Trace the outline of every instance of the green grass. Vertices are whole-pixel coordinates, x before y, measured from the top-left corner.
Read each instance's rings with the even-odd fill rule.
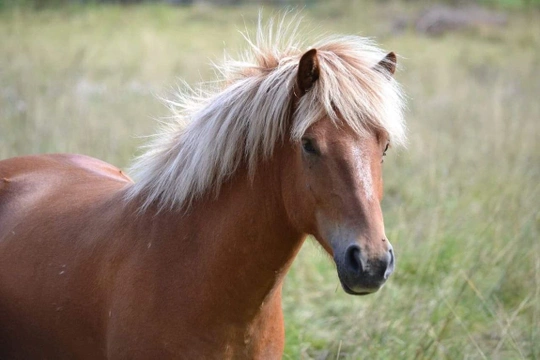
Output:
[[[402,69],[397,75],[410,99],[407,116],[410,130],[410,142],[407,150],[391,151],[385,162],[386,195],[383,203],[387,232],[398,256],[397,269],[387,285],[377,294],[360,298],[348,296],[340,289],[335,269],[328,257],[310,241],[304,246],[285,283],[284,304],[287,332],[286,358],[319,359],[540,359],[540,30],[540,12],[511,13],[508,27],[500,29],[479,28],[432,39],[419,36],[410,30],[394,37],[389,29],[394,16],[413,14],[419,6],[394,2],[380,4],[341,2],[343,8],[334,4],[306,9],[307,28],[319,28],[328,33],[340,32],[377,36],[384,47],[401,55]],[[164,6],[121,7],[98,6],[36,12],[14,8],[0,13],[0,158],[32,153],[53,152],[85,153],[125,167],[143,140],[138,137],[151,134],[156,124],[152,119],[169,114],[156,96],[170,96],[180,77],[190,82],[212,78],[208,63],[221,58],[224,49],[234,53],[243,47],[239,32],[245,22],[251,27],[258,14],[256,8],[171,8]]]

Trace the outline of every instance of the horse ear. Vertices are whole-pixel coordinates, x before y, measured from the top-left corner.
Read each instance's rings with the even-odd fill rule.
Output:
[[[396,68],[397,58],[394,52],[390,52],[375,66],[375,70],[376,70],[384,74],[386,74],[392,76],[395,72]]]
[[[314,84],[319,78],[319,64],[317,56],[317,49],[311,49],[304,54],[301,58],[299,64],[297,78],[297,86],[300,92],[300,96],[304,95]]]

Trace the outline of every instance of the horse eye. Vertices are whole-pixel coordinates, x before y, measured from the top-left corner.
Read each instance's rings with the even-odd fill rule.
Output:
[[[302,147],[305,152],[309,154],[315,155],[318,154],[317,150],[314,145],[312,140],[308,138],[302,138]]]

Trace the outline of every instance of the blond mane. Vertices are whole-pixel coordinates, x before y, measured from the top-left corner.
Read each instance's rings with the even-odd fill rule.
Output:
[[[250,49],[238,60],[229,58],[215,68],[220,76],[219,81],[201,85],[195,89],[186,87],[177,100],[169,102],[175,113],[144,151],[134,162],[130,169],[138,181],[127,190],[127,199],[143,198],[142,210],[157,201],[160,208],[187,208],[197,198],[211,191],[218,192],[221,185],[243,162],[253,172],[261,158],[271,156],[275,145],[284,139],[297,142],[311,125],[325,116],[339,124],[345,122],[356,132],[363,133],[373,127],[386,131],[393,145],[403,144],[405,140],[405,127],[402,114],[403,98],[398,83],[373,67],[386,55],[371,40],[356,36],[336,36],[323,39],[308,47],[301,44],[296,38],[297,19],[286,20],[283,16],[275,26],[273,20],[264,28],[260,23],[254,40],[244,34]],[[298,101],[289,129],[290,105],[300,57],[310,48],[317,49],[320,71],[320,77],[311,90]]]

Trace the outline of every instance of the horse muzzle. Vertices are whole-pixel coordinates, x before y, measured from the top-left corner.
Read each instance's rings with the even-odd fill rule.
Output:
[[[391,245],[388,246],[388,250],[381,256],[376,258],[370,258],[361,250],[360,246],[356,244],[352,244],[347,247],[344,252],[339,253],[335,253],[334,259],[337,266],[338,275],[342,286],[346,293],[354,295],[365,295],[376,292],[386,281],[393,271],[395,266],[395,256]]]

